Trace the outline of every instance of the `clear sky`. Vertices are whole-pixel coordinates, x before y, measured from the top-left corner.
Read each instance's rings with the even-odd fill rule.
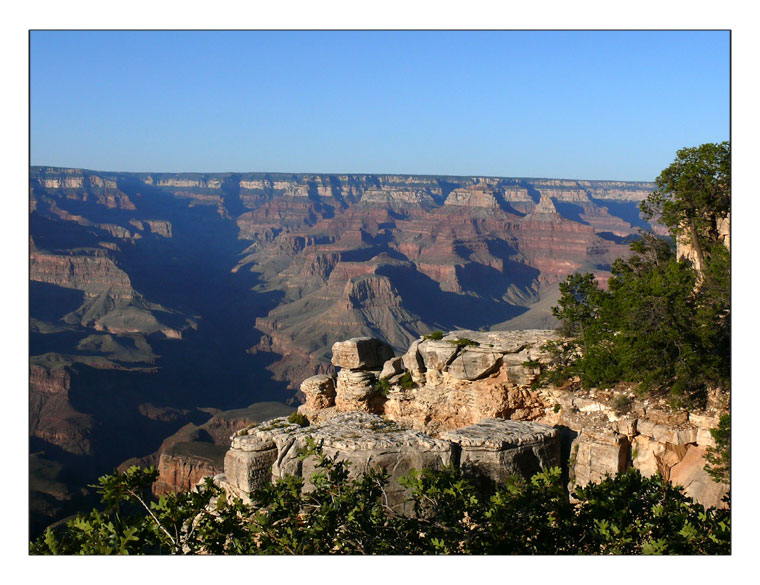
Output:
[[[31,164],[119,171],[210,172],[234,171],[445,174],[635,180],[651,180],[672,161],[678,148],[729,139],[730,95],[730,35],[724,31],[533,32],[519,31],[485,32],[323,32],[154,32],[76,32],[32,31],[30,48]]]

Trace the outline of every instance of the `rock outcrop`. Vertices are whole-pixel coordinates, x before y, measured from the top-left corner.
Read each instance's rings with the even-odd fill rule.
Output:
[[[555,404],[541,420],[563,430],[565,451],[568,452],[571,484],[583,486],[589,482],[598,482],[607,474],[613,474],[634,467],[647,477],[658,473],[668,480],[683,486],[685,494],[706,506],[723,507],[722,497],[727,493],[729,486],[715,483],[704,470],[704,450],[715,444],[709,430],[718,426],[720,415],[727,409],[716,397],[704,412],[674,411],[664,402],[653,399],[640,399],[628,390],[573,392],[551,389],[545,393],[546,402]]]
[[[223,474],[216,477],[216,481],[232,494],[247,500],[252,492],[269,482],[291,474],[308,480],[315,470],[314,458],[303,459],[298,455],[307,448],[309,439],[320,445],[324,453],[347,462],[350,476],[355,477],[371,469],[388,471],[389,481],[385,489],[388,505],[400,512],[410,512],[405,501],[410,494],[398,481],[413,470],[438,469],[451,465],[462,465],[463,471],[476,477],[500,481],[516,473],[528,476],[538,469],[559,464],[559,444],[556,430],[545,425],[492,419],[436,438],[400,425],[376,415],[357,411],[337,414],[325,421],[306,427],[289,423],[283,417],[245,429],[232,437],[232,445],[225,457]]]
[[[460,331],[414,341],[403,356],[387,360],[380,372],[377,359],[366,368],[341,369],[336,378],[324,375],[306,380],[301,387],[308,401],[298,409],[312,421],[330,421],[344,412],[357,410],[382,415],[385,420],[459,444],[460,464],[465,468],[472,453],[483,473],[493,479],[516,471],[528,473],[552,458],[544,430],[547,424],[561,441],[564,460],[573,488],[634,467],[644,475],[661,474],[664,478],[683,486],[686,494],[706,506],[720,506],[729,486],[714,483],[704,470],[704,450],[714,444],[709,430],[716,427],[725,407],[716,396],[704,412],[674,411],[660,400],[636,398],[630,390],[605,391],[532,387],[540,367],[548,358],[541,346],[558,335],[549,330],[490,332]],[[507,438],[512,423],[521,425],[521,444],[533,453],[524,467],[514,462],[521,457]],[[342,363],[358,365],[356,339],[341,347],[336,366]],[[538,424],[536,435],[531,439],[530,426],[534,422]],[[342,356],[346,348],[351,348],[352,359]],[[327,401],[318,397],[329,394]]]
[[[515,421],[500,419],[485,419],[476,424],[440,434],[441,439],[448,440],[459,447],[459,465],[465,475],[483,477],[500,484],[515,475],[528,478],[543,469],[558,465],[560,461],[560,447],[557,430],[541,423]]]
[[[230,436],[242,429],[273,417],[292,412],[292,408],[279,403],[255,403],[244,409],[216,412],[207,421],[199,425],[189,423],[174,434],[164,440],[157,452],[137,460],[128,461],[121,465],[122,469],[134,464],[143,466],[155,465],[159,473],[158,479],[154,483],[152,489],[155,494],[186,491],[195,486],[202,478],[215,476],[223,471],[225,455],[229,449],[231,441]]]

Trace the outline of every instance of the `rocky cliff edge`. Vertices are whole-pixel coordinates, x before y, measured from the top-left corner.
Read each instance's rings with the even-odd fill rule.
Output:
[[[237,432],[224,459],[224,472],[216,478],[230,492],[244,498],[259,486],[290,473],[307,478],[313,470],[307,460],[302,463],[296,455],[310,437],[321,443],[326,453],[351,461],[352,474],[380,467],[392,476],[388,490],[391,503],[403,508],[404,492],[397,479],[411,470],[455,465],[473,476],[500,481],[515,473],[528,476],[542,468],[562,463],[568,473],[571,489],[633,467],[645,475],[659,474],[684,488],[686,494],[706,506],[720,506],[729,486],[715,483],[704,471],[704,451],[714,443],[708,429],[716,427],[725,407],[715,401],[703,412],[674,411],[658,401],[638,398],[628,388],[582,391],[574,387],[535,388],[540,365],[549,361],[543,345],[558,334],[547,330],[482,332],[460,330],[416,339],[403,356],[394,356],[391,346],[366,336],[334,344],[332,363],[339,369],[336,376],[318,375],[304,381],[301,388],[306,400],[298,410],[311,424],[304,428],[281,417]]]

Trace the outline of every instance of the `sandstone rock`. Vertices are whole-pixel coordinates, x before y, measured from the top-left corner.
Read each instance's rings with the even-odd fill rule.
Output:
[[[223,470],[223,461],[217,461],[218,456],[204,457],[194,453],[187,457],[170,451],[160,454],[158,467],[159,477],[151,488],[154,494],[159,495],[174,492],[184,492],[193,488],[203,478],[216,475]],[[219,452],[222,458],[225,456],[225,449],[211,444],[206,444],[208,448]],[[183,448],[184,444],[178,444],[174,449]]]
[[[447,206],[453,205],[471,207],[494,208],[498,208],[499,204],[493,193],[493,189],[486,185],[474,185],[463,188],[453,190],[448,196],[444,203]]]
[[[555,221],[559,218],[559,214],[551,198],[549,196],[542,194],[539,202],[536,206],[531,215],[537,219],[540,219],[546,221]]]
[[[343,412],[357,411],[376,412],[381,408],[384,400],[383,396],[376,392],[374,388],[379,372],[362,371],[343,369],[338,372],[335,405],[338,411]]]
[[[700,446],[709,447],[714,447],[716,443],[709,430],[703,429],[697,429],[696,444]]]
[[[571,460],[574,459],[570,475],[574,475],[574,484],[583,486],[592,481],[597,482],[601,480],[608,474],[613,475],[625,470],[627,466],[629,445],[628,439],[623,435],[601,429],[582,429],[572,448],[575,454],[571,454]]]
[[[499,419],[485,419],[474,425],[443,433],[440,437],[460,446],[460,467],[466,473],[487,478],[498,483],[503,483],[508,477],[517,474],[523,477],[529,477],[540,470],[560,464],[560,448],[557,430],[547,425],[529,422],[522,422]]]
[[[689,413],[683,410],[679,411],[663,410],[659,408],[648,408],[646,412],[646,419],[661,425],[675,427],[685,425],[689,420]]]
[[[249,434],[234,436],[231,450],[225,459],[225,482],[240,490],[249,492],[261,485],[262,478],[275,480],[289,474],[307,478],[315,471],[315,458],[299,459],[299,453],[307,444],[307,437],[313,438],[328,456],[336,456],[349,463],[348,469],[351,477],[355,477],[371,469],[384,469],[390,473],[390,481],[385,490],[391,505],[403,512],[407,490],[400,485],[399,479],[414,469],[440,469],[452,463],[453,446],[450,442],[434,438],[419,432],[406,429],[375,415],[359,412],[339,414],[324,423],[307,427],[286,424],[285,419],[275,419],[250,430]]]
[[[415,340],[410,346],[406,354],[402,355],[402,361],[405,369],[409,371],[414,381],[419,383],[420,381],[424,382],[424,373],[426,370],[423,360],[419,352],[419,346],[422,340]]]
[[[710,429],[717,428],[719,424],[720,418],[719,416],[714,416],[707,414],[702,414],[694,412],[689,413],[688,420],[690,424],[700,429],[708,430]]]
[[[461,352],[449,365],[447,371],[449,375],[457,379],[464,380],[475,380],[491,374],[497,369],[500,363],[500,355],[492,350],[478,347],[466,347]]]
[[[277,460],[278,450],[273,440],[256,437],[258,438],[243,442],[233,440],[232,447],[225,455],[224,464],[224,473],[227,481],[237,490],[244,493],[250,493],[266,485],[271,479],[271,466]]]
[[[458,349],[455,345],[445,340],[433,341],[435,340],[423,340],[418,346],[419,354],[426,370],[437,370],[443,372],[448,366],[457,353]]]
[[[710,432],[710,430],[718,427],[719,423],[720,417],[696,413],[689,413],[689,423],[697,428],[697,436],[696,441],[697,445],[708,447],[714,446],[715,442]]]
[[[368,337],[359,337],[336,343],[332,346],[332,364],[337,367],[356,369],[372,369],[381,367],[387,360],[393,357],[393,349],[383,341]]]
[[[637,434],[637,424],[638,420],[636,418],[628,417],[623,417],[612,423],[611,428],[615,431],[621,434],[629,436],[629,437]]]
[[[726,508],[726,504],[722,500],[723,496],[727,494],[729,487],[724,484],[717,483],[704,470],[705,461],[704,456],[706,451],[705,447],[691,445],[687,450],[681,461],[670,470],[670,481],[675,484],[683,486],[685,494],[706,507]]]
[[[339,405],[341,401],[352,400],[362,400],[372,393],[376,377],[373,373],[366,371],[343,369],[337,373],[336,401],[336,405]]]
[[[667,480],[669,480],[671,475],[671,469],[682,460],[688,448],[687,445],[676,445],[665,442],[664,447],[659,453],[655,455],[658,465],[658,472]]]
[[[335,398],[336,394],[335,387],[335,383],[332,377],[325,375],[318,375],[306,379],[302,383],[300,388],[306,398],[305,405],[307,408],[317,410],[331,407],[335,405]]]
[[[400,356],[389,359],[385,362],[379,376],[380,379],[386,378],[390,378],[403,373],[403,360]]]
[[[511,383],[520,386],[529,386],[536,378],[537,372],[534,370],[521,365],[507,366],[506,371],[508,379]]]
[[[665,448],[662,444],[654,442],[650,438],[643,435],[637,435],[632,442],[632,466],[637,469],[644,477],[650,477],[658,473],[658,468],[657,455]]]
[[[640,434],[650,437],[656,442],[680,445],[692,443],[696,443],[697,439],[697,429],[693,427],[687,426],[679,428],[663,424],[658,424],[647,418],[648,419],[640,419],[637,424],[637,429]]]
[[[226,455],[223,477],[217,478],[223,487],[242,498],[265,483],[289,475],[304,477],[307,481],[305,489],[310,489],[308,479],[315,470],[316,458],[299,459],[299,455],[309,438],[322,445],[323,452],[332,457],[336,456],[349,463],[349,473],[353,478],[371,469],[384,469],[390,474],[390,481],[385,490],[390,505],[400,512],[409,511],[403,502],[410,494],[398,481],[412,470],[437,469],[460,462],[467,473],[501,482],[515,473],[528,477],[541,468],[559,464],[559,448],[557,430],[543,424],[490,419],[457,431],[452,431],[437,439],[423,433],[409,429],[375,415],[362,412],[339,413],[326,421],[307,427],[289,424],[285,418],[273,419],[233,435],[231,450]]]
[[[305,405],[298,406],[298,412],[306,417],[309,422],[313,424],[325,421],[341,413],[335,406],[319,409],[310,408]]]

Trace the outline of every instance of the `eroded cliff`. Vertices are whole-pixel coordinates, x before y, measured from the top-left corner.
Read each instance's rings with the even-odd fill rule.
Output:
[[[720,506],[729,486],[714,482],[704,470],[706,449],[715,444],[709,430],[717,427],[720,415],[726,412],[725,399],[716,393],[704,411],[673,410],[664,402],[636,397],[630,388],[583,391],[576,386],[535,388],[534,382],[540,366],[548,357],[542,346],[548,340],[557,338],[553,331],[480,332],[459,330],[431,339],[417,339],[403,356],[390,357],[391,347],[372,338],[356,338],[333,345],[333,364],[340,369],[336,377],[321,375],[305,380],[301,388],[306,402],[298,409],[317,429],[330,428],[330,437],[345,436],[347,415],[359,412],[373,414],[376,419],[366,419],[360,438],[370,426],[392,424],[434,438],[454,441],[457,465],[468,463],[496,480],[515,470],[509,462],[518,453],[517,446],[527,441],[515,437],[532,432],[528,422],[544,425],[560,438],[563,462],[572,488],[633,467],[645,475],[659,474],[684,488],[685,494],[706,506]],[[235,438],[227,458],[238,467],[225,468],[226,481],[242,491],[240,457],[251,463],[253,455],[240,454],[264,449],[243,446],[254,439]],[[272,440],[273,455],[283,450],[269,433],[281,423],[272,423],[274,428],[257,427],[254,441],[258,446]],[[255,461],[257,483],[268,479],[266,461],[260,458]],[[527,440],[541,465],[552,459],[536,455],[536,448],[543,441]],[[498,438],[504,433],[517,433],[511,443]],[[301,437],[309,432],[282,423]],[[507,421],[529,426],[509,428],[501,424]],[[372,447],[360,456],[372,460]],[[301,443],[288,442],[288,451]],[[462,437],[481,437],[469,443]],[[343,446],[335,452],[354,449]]]

